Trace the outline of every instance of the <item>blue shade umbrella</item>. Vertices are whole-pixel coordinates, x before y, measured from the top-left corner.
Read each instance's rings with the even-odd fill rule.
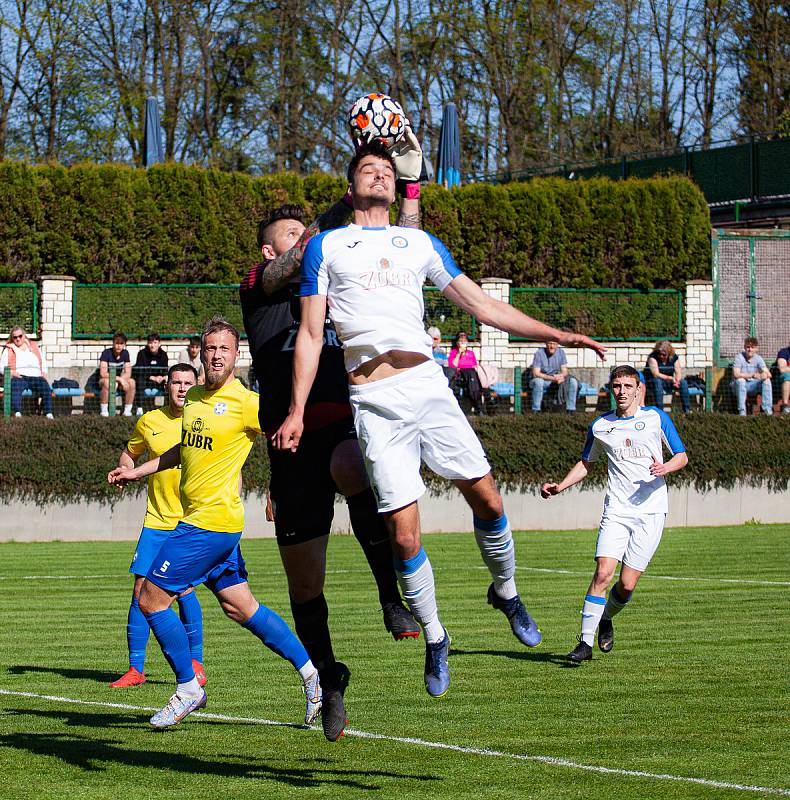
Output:
[[[455,104],[449,103],[444,107],[440,133],[437,167],[437,182],[449,188],[460,184],[460,132],[457,113]]]
[[[162,133],[158,103],[155,97],[150,97],[146,100],[143,148],[143,166],[147,167],[164,161],[164,149],[162,141]]]

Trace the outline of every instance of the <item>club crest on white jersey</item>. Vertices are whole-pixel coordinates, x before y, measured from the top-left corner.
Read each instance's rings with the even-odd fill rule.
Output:
[[[432,343],[424,328],[423,284],[427,279],[442,291],[461,273],[448,250],[440,240],[421,230],[389,226],[378,228],[350,226],[325,232],[309,241],[302,263],[301,296],[326,295],[330,315],[343,346],[346,369],[350,372],[379,355],[392,350],[420,353],[432,358]]]

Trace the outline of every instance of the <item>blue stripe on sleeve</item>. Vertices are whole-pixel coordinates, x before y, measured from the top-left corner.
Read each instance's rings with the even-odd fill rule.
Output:
[[[585,461],[589,461],[590,453],[594,443],[594,437],[592,429],[594,424],[593,422],[588,429],[587,435],[584,447],[582,453],[581,460]]]
[[[320,294],[318,287],[318,275],[323,262],[323,238],[331,231],[326,231],[313,238],[309,241],[302,259],[301,273],[300,296],[310,296]]]
[[[686,452],[685,447],[671,418],[663,409],[655,409],[659,415],[661,422],[661,432],[666,443],[673,455],[682,452]]]
[[[444,268],[452,280],[462,274],[449,251],[441,240],[440,240],[428,232],[428,236],[432,244],[434,249],[439,255],[442,261]]]

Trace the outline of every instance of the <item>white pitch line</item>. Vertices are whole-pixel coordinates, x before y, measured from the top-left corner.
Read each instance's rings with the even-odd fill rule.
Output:
[[[352,737],[411,745],[436,750],[442,750],[469,755],[530,762],[606,775],[613,775],[700,785],[712,788],[759,793],[790,797],[790,789],[743,784],[686,776],[609,767],[579,763],[567,759],[548,756],[522,754],[436,742],[410,737],[402,737],[368,732],[347,728],[345,734]],[[30,698],[77,705],[95,706],[123,710],[148,712],[159,710],[153,707],[141,707],[128,704],[93,701],[0,689],[0,695]],[[236,723],[253,724],[276,727],[309,728],[302,725],[257,718],[239,717],[200,711],[192,714],[193,718],[201,718]],[[313,730],[318,730],[317,726],[309,726]]]
[[[697,576],[672,576],[651,574],[646,572],[642,574],[640,580],[649,579],[684,582],[714,582],[772,586],[790,586],[790,581],[770,581],[758,579],[743,579]],[[556,574],[589,576],[592,571],[575,571],[560,569],[529,567],[518,565],[517,570],[522,571],[527,571]],[[480,566],[476,569],[488,569],[484,566]]]
[[[718,577],[656,575],[648,573],[643,573],[641,580],[650,579],[680,582],[705,582],[784,587],[790,587],[790,581],[773,581],[758,579],[724,578]],[[0,581],[27,580],[91,580],[108,579],[127,580],[127,571],[110,574],[78,575],[44,575],[0,576]],[[517,570],[522,571],[573,576],[590,576],[590,571],[576,571],[558,568],[549,568],[529,567],[518,565]],[[367,570],[361,569],[327,569],[327,575],[365,574]],[[281,572],[277,570],[261,570],[254,573],[260,576],[265,575],[277,575]],[[483,565],[474,565],[471,569],[480,570],[488,569]],[[443,572],[442,567],[434,567],[434,572]]]

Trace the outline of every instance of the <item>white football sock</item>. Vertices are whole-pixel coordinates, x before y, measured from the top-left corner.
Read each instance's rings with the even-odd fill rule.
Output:
[[[503,514],[498,520],[488,521],[473,517],[475,537],[483,559],[492,577],[497,595],[504,599],[511,599],[518,594],[515,579],[515,553],[511,529],[507,517]]]
[[[592,647],[593,645],[595,633],[597,629],[606,604],[606,598],[587,594],[585,598],[582,611],[581,634],[582,641]]]
[[[424,629],[426,641],[432,643],[441,641],[446,633],[439,619],[435,596],[435,588],[432,568],[425,551],[421,548],[417,555],[406,561],[396,559],[396,573],[403,597],[416,620]]]

